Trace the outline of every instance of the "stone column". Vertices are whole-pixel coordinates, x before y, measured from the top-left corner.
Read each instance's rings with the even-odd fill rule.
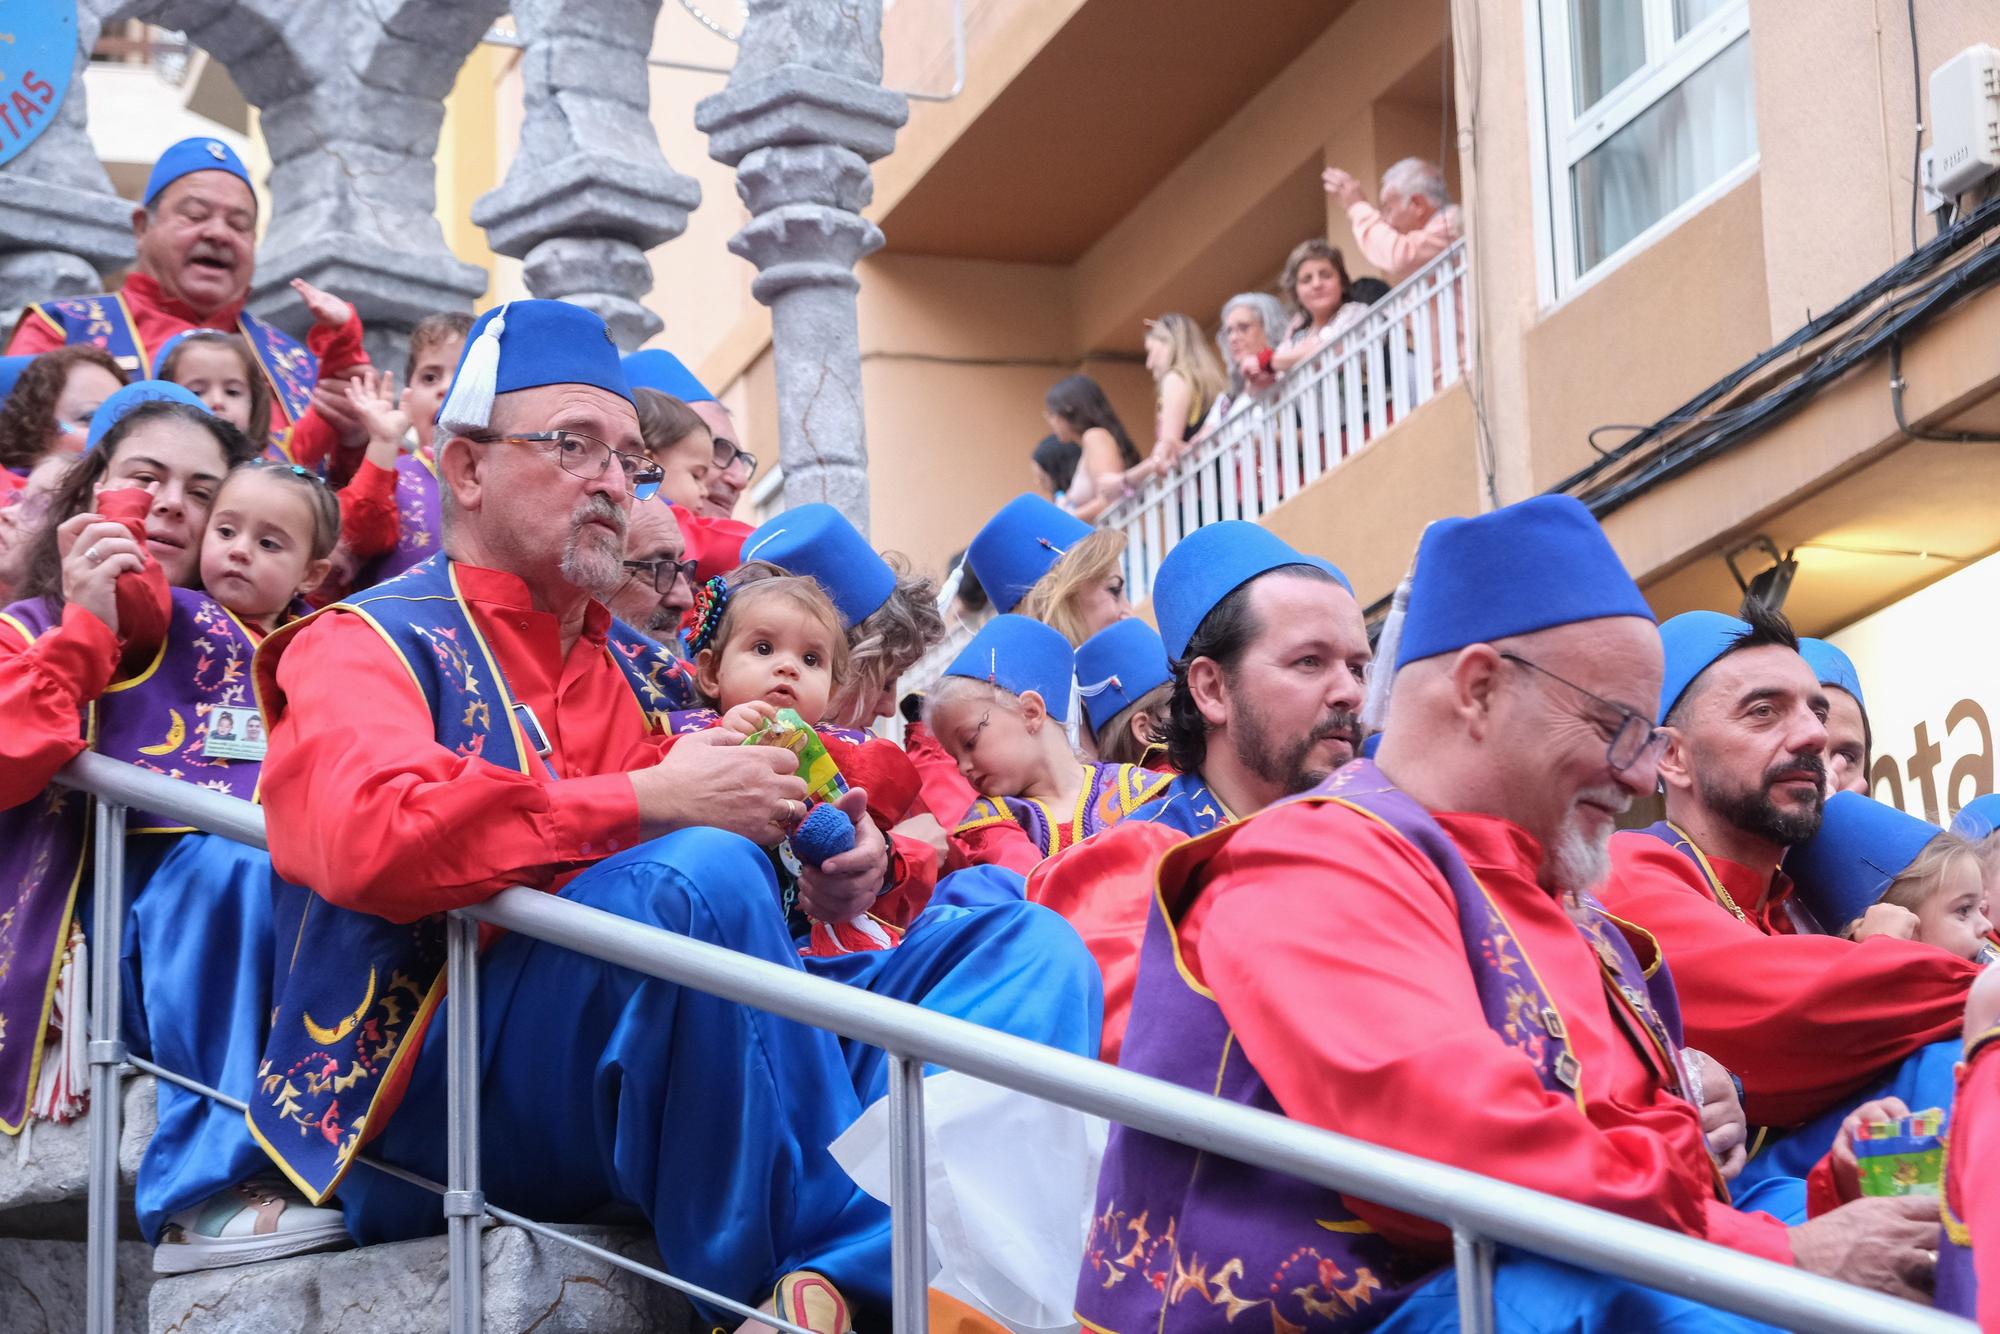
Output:
[[[737,169],[738,192],[754,216],[728,245],[758,268],[752,295],[771,308],[785,505],[822,501],[835,505],[864,533],[868,531],[868,487],[854,265],[884,243],[880,229],[859,214],[873,197],[869,163],[887,154],[908,114],[906,98],[882,89],[881,0],[855,0],[837,5],[814,0],[751,0],[737,60],[725,90],[699,103],[696,125],[709,135],[711,157]]]
[[[337,0],[309,5],[287,0],[164,0],[149,7],[155,21],[176,26],[223,64],[247,99],[260,110],[260,127],[271,156],[272,215],[265,230],[249,304],[255,312],[302,336],[310,319],[287,283],[299,276],[354,303],[364,323],[371,357],[383,368],[401,369],[409,330],[424,316],[442,310],[467,311],[487,286],[487,273],[452,256],[435,215],[435,159],[444,101],[464,60],[495,17],[505,11],[505,0]]]
[[[116,195],[89,139],[83,74],[107,14],[119,8],[119,0],[80,0],[78,7],[78,44],[72,78],[56,118],[33,143],[0,169],[0,342],[11,332],[14,315],[30,302],[105,290],[105,275],[130,264],[134,253],[130,222],[132,204]]]
[[[668,166],[650,121],[647,62],[660,0],[514,0],[516,27],[524,39],[524,119],[519,150],[502,185],[478,200],[471,214],[496,252],[523,259],[526,284],[535,297],[569,300],[604,317],[621,349],[632,350],[665,326],[641,301],[653,283],[644,252],[684,232],[688,213],[701,201],[698,183]]]

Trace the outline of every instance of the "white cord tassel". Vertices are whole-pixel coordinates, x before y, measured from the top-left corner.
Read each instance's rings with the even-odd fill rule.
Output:
[[[1406,615],[1412,580],[1407,574],[1396,589],[1369,667],[1361,717],[1364,728],[1371,732],[1383,730],[1386,725],[1390,699],[1394,681],[1402,627]]]
[[[53,1000],[52,1025],[57,1031],[44,1055],[31,1112],[37,1118],[61,1123],[81,1115],[88,1108],[88,1033],[86,980],[88,975],[88,949],[82,932],[73,925]]]
[[[482,430],[489,426],[496,387],[505,318],[509,303],[488,323],[466,353],[451,386],[448,398],[439,414],[438,425],[449,431]]]

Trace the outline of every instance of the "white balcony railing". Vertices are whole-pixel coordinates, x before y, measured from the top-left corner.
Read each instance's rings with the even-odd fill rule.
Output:
[[[1136,604],[1150,597],[1160,562],[1182,536],[1205,524],[1222,520],[1259,520],[1460,379],[1465,370],[1466,253],[1460,240],[1376,303],[1364,320],[1279,379],[1274,393],[1233,413],[1163,477],[1153,478],[1105,512],[1099,525],[1121,527],[1128,535],[1126,566],[1128,594]]]

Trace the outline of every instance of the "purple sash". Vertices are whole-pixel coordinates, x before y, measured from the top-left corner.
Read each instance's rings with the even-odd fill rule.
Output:
[[[53,783],[31,802],[0,813],[0,1129],[12,1134],[20,1129],[38,1075],[44,1031],[84,869],[90,799]],[[175,589],[168,633],[155,660],[132,678],[113,683],[79,721],[95,752],[239,798],[254,799],[260,764],[203,757],[209,714],[216,706],[248,706],[253,645],[248,633],[218,604],[199,590]],[[3,613],[33,640],[60,621],[46,602],[17,603]],[[136,809],[127,818],[130,833],[181,832],[188,827]]]
[[[1398,1251],[1349,1211],[1336,1192],[1200,1152],[1129,1128],[1114,1125],[1105,1155],[1077,1299],[1077,1315],[1090,1328],[1115,1334],[1234,1334],[1265,1328],[1345,1334],[1375,1326],[1437,1267],[1429,1258]],[[1364,760],[1346,766],[1314,791],[1294,800],[1339,802],[1387,825],[1426,854],[1454,892],[1466,956],[1489,1027],[1528,1060],[1549,1090],[1574,1098],[1579,1071],[1561,1018],[1502,915],[1436,820]],[[1162,892],[1151,907],[1120,1065],[1230,1100],[1282,1114],[1277,1102],[1242,1052],[1217,1003],[1183,966],[1168,901]],[[1677,1087],[1670,1023],[1649,1000],[1647,979],[1623,936],[1594,917],[1584,930],[1598,954],[1613,1012],[1630,1017],[1628,1032],[1671,1086]],[[1233,824],[1194,842],[1213,848],[1233,835]],[[1244,1324],[1235,1319],[1252,1307],[1268,1307]]]
[[[1024,797],[979,798],[953,832],[961,834],[1010,820],[1019,823],[1046,858],[1114,825],[1163,792],[1173,777],[1135,765],[1099,763],[1086,766],[1088,773],[1075,808],[1063,816],[1050,802]]]

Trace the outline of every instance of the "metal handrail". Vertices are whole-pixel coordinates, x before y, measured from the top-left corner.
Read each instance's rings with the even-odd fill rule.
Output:
[[[883,1048],[891,1054],[892,1218],[897,1334],[924,1329],[922,1064],[930,1063],[1156,1135],[1447,1224],[1453,1230],[1465,1329],[1490,1330],[1493,1245],[1505,1244],[1784,1326],[1866,1334],[1892,1327],[1913,1334],[1971,1334],[1970,1322],[1547,1194],[1353,1139],[662,930],[539,891],[517,887],[451,914],[457,924],[486,923]],[[101,820],[96,958],[116,959],[123,914],[107,908],[108,874],[123,861],[107,832],[122,829],[122,807],[132,804],[261,847],[262,812],[249,804],[88,753],[67,765],[58,780],[98,797]],[[115,1196],[117,1098],[97,1082],[100,1057],[108,1074],[124,1059],[115,1006],[107,1013],[92,1007],[93,1119],[91,1178],[89,1328],[108,1331],[115,1280],[115,1205],[98,1209],[99,1195]],[[456,1140],[449,1155],[471,1233],[477,1224],[476,1156]],[[478,1329],[477,1278],[453,1274],[455,1329]],[[451,1025],[449,1059],[454,1080],[464,1080],[477,1036]],[[454,974],[475,966],[473,929],[453,930],[447,963]],[[476,1120],[477,1077],[453,1111]],[[452,1244],[453,1264],[478,1269],[476,1240],[466,1260]],[[459,1310],[459,1293],[476,1305]]]

